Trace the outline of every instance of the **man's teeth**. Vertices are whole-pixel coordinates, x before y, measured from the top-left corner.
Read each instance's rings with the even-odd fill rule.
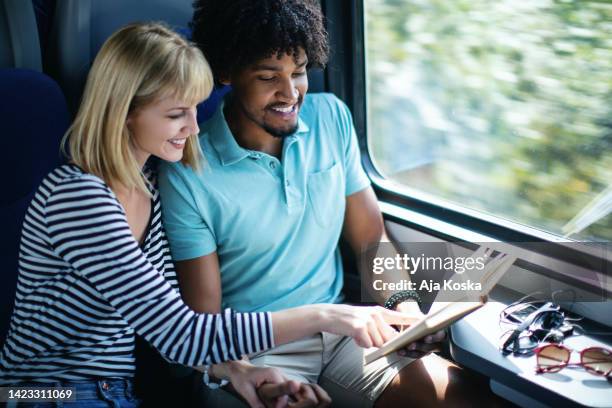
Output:
[[[295,105],[290,105],[292,106],[284,107],[285,108],[277,107],[273,107],[272,109],[279,112],[285,113],[289,113],[293,111],[295,107]]]
[[[181,139],[170,139],[169,141],[174,144],[181,145],[185,144],[185,143],[187,139],[183,138]]]

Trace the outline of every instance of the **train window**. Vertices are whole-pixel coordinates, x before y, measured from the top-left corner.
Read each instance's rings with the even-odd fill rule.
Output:
[[[485,216],[526,226],[554,235],[582,241],[612,241],[612,62],[612,3],[599,1],[545,0],[491,2],[483,0],[364,0],[368,150],[377,170],[401,193],[475,211]]]

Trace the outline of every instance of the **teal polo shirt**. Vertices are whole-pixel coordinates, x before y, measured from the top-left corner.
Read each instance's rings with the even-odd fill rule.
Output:
[[[313,303],[334,303],[340,301],[343,277],[341,260],[337,246],[343,225],[346,197],[367,187],[370,182],[361,166],[359,150],[350,112],[344,103],[331,94],[306,94],[300,111],[297,131],[284,139],[281,160],[262,152],[245,149],[237,144],[223,115],[223,102],[212,118],[201,126],[200,144],[207,163],[199,173],[179,163],[162,163],[159,176],[163,219],[174,260],[187,260],[217,252],[220,264],[223,307],[231,307],[241,311],[272,311]]]

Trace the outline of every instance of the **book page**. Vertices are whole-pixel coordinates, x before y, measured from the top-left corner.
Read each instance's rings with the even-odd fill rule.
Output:
[[[484,305],[484,302],[454,302],[448,304],[444,307],[436,312],[428,315],[407,329],[403,331],[400,335],[386,343],[383,346],[364,356],[365,365],[392,352],[400,349],[411,343],[437,331],[449,325]]]
[[[468,314],[481,307],[486,303],[488,294],[515,261],[516,257],[500,253],[489,260],[483,269],[479,274],[478,279],[482,287],[477,295],[467,293],[451,302],[435,302],[428,314],[393,339],[386,343],[380,348],[366,354],[364,358],[366,364],[402,348],[409,344],[446,327]],[[481,247],[471,255],[474,257],[484,254],[485,250]],[[493,252],[487,252],[487,258]]]

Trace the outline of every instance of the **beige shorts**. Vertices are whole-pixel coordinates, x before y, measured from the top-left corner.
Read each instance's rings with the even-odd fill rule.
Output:
[[[394,377],[402,368],[414,360],[406,357],[401,357],[394,353],[365,366],[363,364],[364,349],[357,346],[351,338],[327,333],[320,333],[314,336],[276,347],[270,350],[249,356],[252,364],[259,366],[275,367],[281,369],[288,378],[297,380],[301,382],[317,383],[328,392],[333,401],[332,407],[372,407],[374,403]],[[221,406],[231,406],[218,399],[224,399],[223,395],[217,395],[214,399]]]

